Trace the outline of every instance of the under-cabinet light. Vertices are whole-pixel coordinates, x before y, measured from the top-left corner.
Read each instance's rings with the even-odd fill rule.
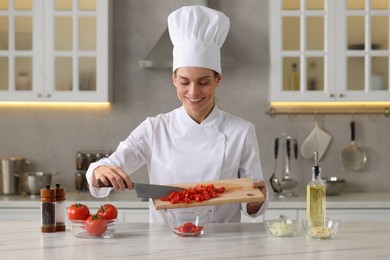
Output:
[[[50,108],[54,108],[52,107],[61,108],[89,108],[93,109],[110,108],[112,103],[108,102],[44,102],[12,101],[2,101],[4,102],[0,102],[0,107],[29,107]]]

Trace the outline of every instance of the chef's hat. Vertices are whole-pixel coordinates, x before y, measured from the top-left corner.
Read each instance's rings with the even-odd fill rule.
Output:
[[[230,22],[228,17],[221,12],[199,5],[195,6],[185,6],[178,9],[171,13],[168,17],[168,27],[171,40],[174,46],[173,51],[173,71],[180,67],[199,67],[208,68],[221,73],[221,64],[220,49],[226,38],[229,30]]]

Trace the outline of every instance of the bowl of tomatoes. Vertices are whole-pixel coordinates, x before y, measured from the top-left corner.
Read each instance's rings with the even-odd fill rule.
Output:
[[[187,209],[169,209],[165,210],[167,221],[172,232],[178,236],[187,237],[193,237],[203,235],[210,220],[213,211],[209,208],[194,208],[190,209],[186,208]]]
[[[72,232],[75,237],[82,238],[110,238],[114,236],[116,230],[117,220],[117,216],[118,212],[115,206],[111,204],[107,204],[101,205],[98,209],[96,213],[91,214],[88,206],[79,203],[75,203],[68,208],[68,221]]]

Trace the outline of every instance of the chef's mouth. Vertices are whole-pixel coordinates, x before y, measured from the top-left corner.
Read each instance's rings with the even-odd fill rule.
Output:
[[[203,101],[205,99],[203,98],[191,98],[187,97],[187,100],[191,103],[199,103]]]

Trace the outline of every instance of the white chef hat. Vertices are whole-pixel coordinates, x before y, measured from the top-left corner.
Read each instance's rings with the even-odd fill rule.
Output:
[[[208,68],[221,73],[221,64],[220,49],[226,38],[229,30],[230,24],[229,18],[221,12],[201,5],[194,6],[184,6],[172,12],[168,17],[168,27],[171,40],[174,46],[173,51],[173,71],[180,67],[199,67]]]

